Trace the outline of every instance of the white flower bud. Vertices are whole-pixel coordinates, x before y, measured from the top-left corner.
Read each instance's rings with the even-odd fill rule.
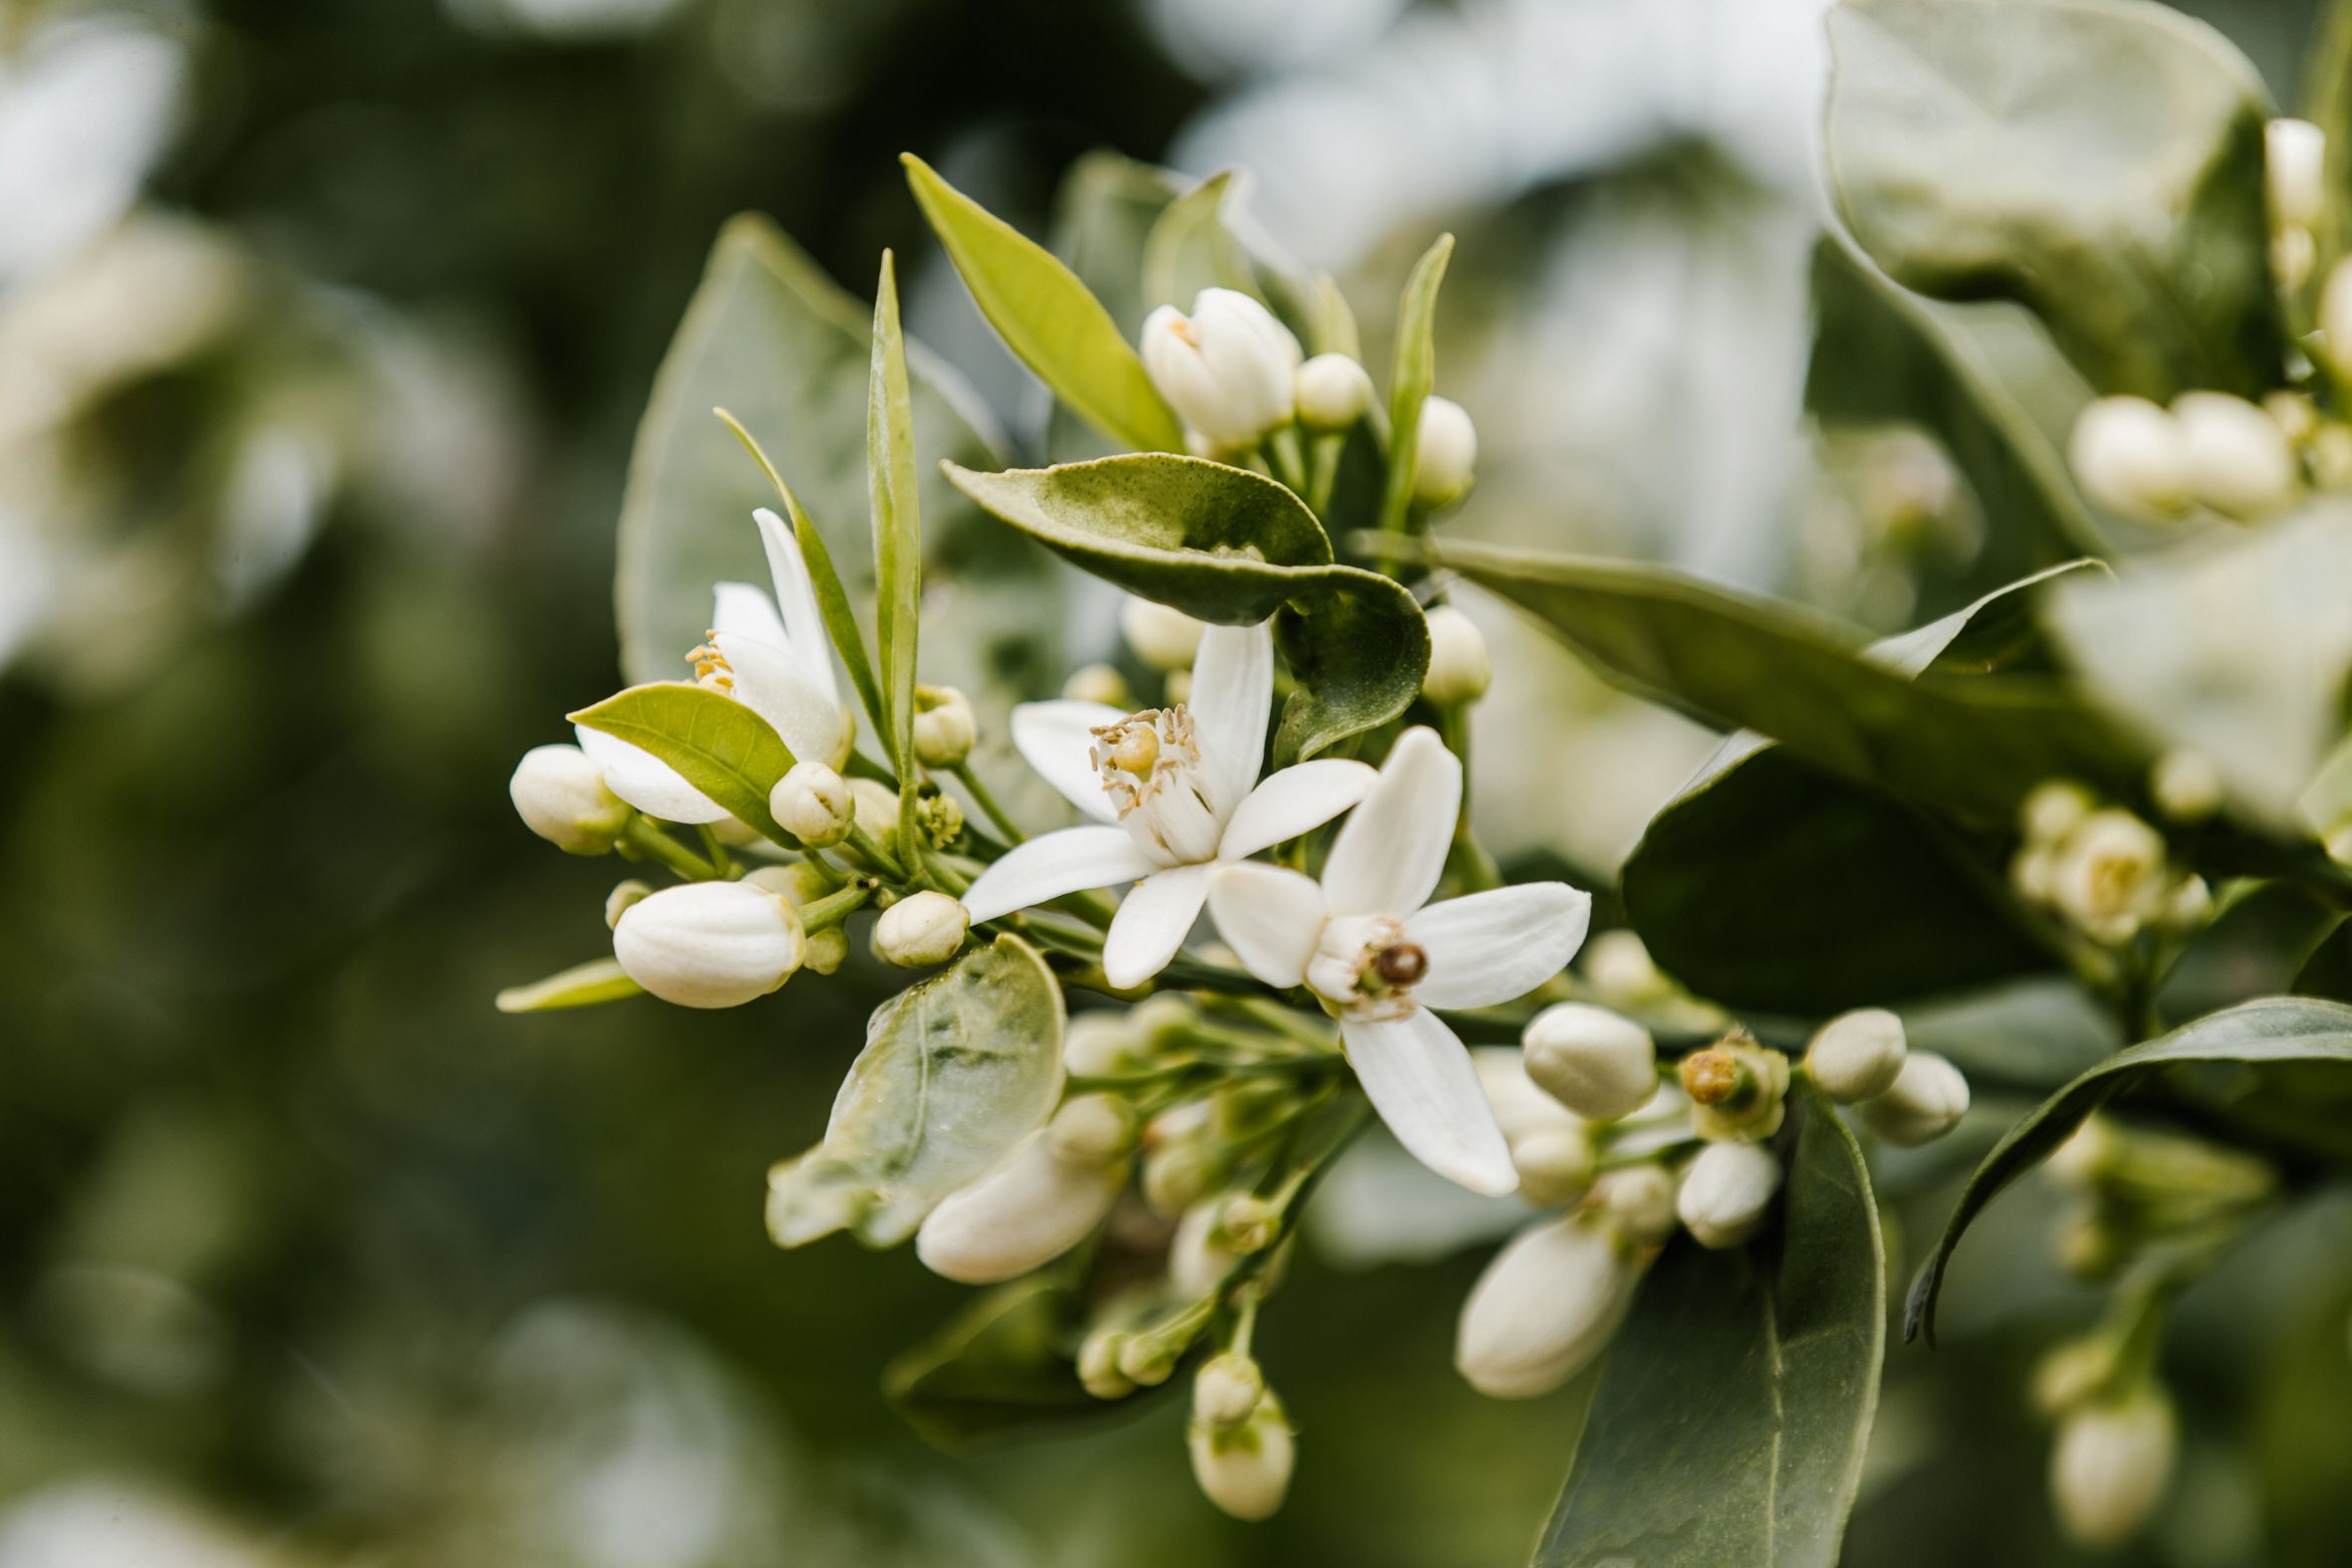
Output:
[[[873,950],[884,962],[901,967],[916,968],[945,963],[963,944],[970,922],[964,906],[945,893],[927,890],[912,894],[883,911],[874,928]]]
[[[2194,934],[2211,922],[2215,911],[2215,900],[2210,886],[2203,877],[2193,875],[2183,879],[2166,897],[2158,916],[2159,923],[2167,930],[2180,934]]]
[[[1510,1142],[1511,1159],[1520,1178],[1519,1195],[1529,1202],[1542,1207],[1563,1208],[1573,1205],[1589,1191],[1594,1179],[1596,1158],[1589,1135],[1580,1127],[1570,1130],[1550,1130],[1532,1133]]]
[[[1307,359],[1297,370],[1294,379],[1296,413],[1302,424],[1320,431],[1341,431],[1353,426],[1369,408],[1375,392],[1369,374],[1359,361],[1344,353],[1326,352]]]
[[[849,784],[834,769],[820,761],[799,761],[782,777],[770,792],[769,807],[778,824],[806,844],[821,847],[836,844],[846,837],[855,815],[855,796]]]
[[[1142,1054],[1148,1057],[1183,1048],[1191,1042],[1196,1020],[1195,1008],[1181,997],[1170,993],[1159,993],[1137,1004],[1127,1015]]]
[[[1256,1362],[1247,1355],[1229,1350],[1204,1362],[1195,1378],[1193,1408],[1197,1420],[1217,1428],[1234,1428],[1246,1423],[1259,1408],[1266,1391],[1264,1375]]]
[[[713,881],[667,887],[625,909],[613,929],[613,954],[625,974],[650,994],[679,1006],[710,1008],[740,1006],[779,989],[803,964],[807,946],[803,925],[790,901],[753,883]]]
[[[570,853],[588,855],[607,853],[634,811],[609,790],[598,769],[577,745],[542,745],[525,753],[510,781],[510,795],[520,817],[533,832]]]
[[[1125,1018],[1116,1011],[1100,1010],[1075,1014],[1066,1021],[1063,1046],[1063,1063],[1066,1074],[1081,1077],[1109,1077],[1132,1073],[1136,1065],[1132,1052],[1132,1033]]]
[[[2180,823],[2195,823],[2211,817],[2222,806],[2225,788],[2218,767],[2204,752],[2184,748],[2169,751],[2157,762],[2151,777],[2151,793],[2159,809],[2168,820]]]
[[[2063,841],[2050,872],[2050,903],[2081,931],[2096,941],[2112,945],[2126,942],[2157,914],[2172,885],[2163,837],[2148,824],[2128,811],[2109,807],[2089,814]]]
[[[1085,1094],[1069,1100],[1058,1109],[1045,1131],[1058,1156],[1073,1164],[1108,1164],[1125,1156],[1134,1146],[1136,1130],[1134,1114],[1121,1100],[1106,1094]]]
[[[2317,259],[2317,244],[2310,230],[2298,227],[2278,229],[2272,234],[2269,250],[2271,268],[2277,283],[2288,292],[2299,291],[2309,277]]]
[[[1144,1160],[1142,1184],[1145,1203],[1154,1213],[1168,1218],[1190,1213],[1206,1191],[1214,1174],[1214,1163],[1197,1138],[1188,1137],[1150,1149]],[[1214,1213],[1203,1225],[1214,1225]]]
[[[2179,512],[2189,501],[2189,476],[2185,435],[2172,415],[2150,400],[2132,396],[2110,396],[2091,402],[2077,417],[2068,442],[2068,461],[2078,483],[2091,500],[2110,511],[2143,519],[2162,520]]]
[[[1118,1359],[1127,1335],[1125,1330],[1115,1327],[1104,1327],[1090,1332],[1082,1342],[1076,1361],[1077,1376],[1089,1394],[1098,1399],[1117,1400],[1135,1391],[1135,1384],[1118,1369]]]
[[[2079,1408],[2061,1422],[2051,1458],[2050,1481],[2055,1511],[2064,1533],[2077,1545],[2091,1549],[2112,1549],[2128,1541],[2143,1528],[2166,1493],[2176,1456],[2178,1425],[2171,1403],[2160,1391],[2150,1388],[2110,1401]]]
[[[1302,356],[1295,337],[1258,301],[1235,291],[1213,287],[1198,294],[1190,319],[1170,305],[1159,307],[1148,316],[1141,334],[1141,356],[1153,384],[1186,425],[1222,450],[1254,448],[1269,432],[1293,420],[1294,375]]]
[[[1638,1248],[1659,1244],[1671,1236],[1676,1223],[1676,1184],[1672,1175],[1661,1165],[1646,1163],[1619,1168],[1602,1174],[1594,1181],[1585,1206],[1614,1222],[1619,1235],[1626,1246]]]
[[[1143,662],[1156,670],[1173,671],[1189,667],[1195,658],[1205,629],[1204,623],[1183,612],[1149,599],[1131,596],[1122,603],[1119,621],[1122,636]]]
[[[1424,401],[1418,426],[1413,494],[1415,500],[1428,505],[1443,505],[1461,497],[1470,487],[1475,470],[1478,448],[1476,429],[1468,413],[1455,401],[1433,395]]]
[[[1608,1227],[1591,1216],[1573,1216],[1529,1227],[1506,1245],[1489,1264],[1466,1301],[1458,1328],[1455,1364],[1477,1390],[1495,1398],[1530,1398],[1557,1388],[1599,1355],[1623,1319],[1641,1270],[1622,1253]]]
[[[1637,1110],[1658,1088],[1654,1043],[1648,1031],[1633,1021],[1595,1006],[1561,1002],[1545,1008],[1531,1019],[1522,1035],[1527,1075],[1576,1114],[1595,1120],[1612,1120]]]
[[[848,942],[846,933],[839,926],[832,926],[809,936],[804,965],[819,976],[827,976],[835,973],[848,955]]]
[[[976,719],[968,698],[954,687],[917,686],[911,736],[918,761],[928,768],[953,768],[968,758],[977,737]]]
[[[899,823],[899,800],[897,792],[876,780],[859,778],[848,781],[853,802],[855,824],[878,844],[887,848],[892,842]]]
[[[2190,493],[2201,504],[2238,520],[2258,520],[2294,504],[2300,489],[2300,476],[2293,450],[2277,424],[2257,405],[2229,393],[2201,391],[2186,393],[2176,399],[2171,410],[2181,431]]]
[[[2300,118],[2280,117],[2265,124],[2265,174],[2271,212],[2277,223],[2307,229],[2317,226],[2325,208],[2325,134],[2319,125]]]
[[[1422,695],[1434,705],[1449,707],[1476,702],[1490,687],[1494,670],[1485,640],[1477,625],[1460,610],[1447,604],[1431,609],[1425,617],[1431,642],[1430,664],[1422,682]]]
[[[1970,1092],[1965,1076],[1948,1059],[1934,1052],[1909,1052],[1894,1083],[1885,1093],[1860,1103],[1858,1113],[1865,1126],[1883,1140],[1899,1147],[1918,1147],[1943,1136],[1956,1125],[1969,1108]]]
[[[1804,1066],[1815,1084],[1832,1099],[1848,1103],[1876,1097],[1891,1088],[1901,1069],[1906,1049],[1905,1029],[1897,1014],[1882,1008],[1864,1008],[1843,1013],[1824,1024],[1811,1039],[1804,1057]]]
[[[1221,1197],[1196,1202],[1184,1211],[1171,1241],[1167,1265],[1171,1285],[1179,1296],[1198,1299],[1217,1291],[1243,1256],[1228,1244],[1221,1226],[1225,1205]]]
[[[1780,1165],[1768,1149],[1760,1144],[1719,1142],[1708,1145],[1688,1166],[1677,1194],[1676,1211],[1683,1224],[1701,1245],[1717,1250],[1740,1245],[1756,1234],[1781,1182]]]
[[[1586,945],[1583,963],[1584,977],[1595,995],[1606,1005],[1622,1008],[1661,999],[1669,990],[1669,981],[1656,966],[1639,934],[1628,928],[1618,928],[1595,935]]]
[[[628,879],[616,884],[607,897],[604,911],[607,930],[617,925],[622,913],[656,891],[652,885],[639,879]]]
[[[1188,1430],[1188,1447],[1196,1482],[1211,1502],[1230,1516],[1247,1521],[1265,1520],[1280,1509],[1295,1462],[1294,1438],[1271,1398],[1245,1426],[1231,1432],[1196,1423]]]
[[[2318,319],[2324,342],[2323,353],[2340,375],[2352,371],[2352,256],[2334,264],[2322,288]]]
[[[1106,1216],[1124,1181],[1124,1165],[1071,1162],[1060,1157],[1043,1130],[1028,1137],[992,1171],[943,1200],[924,1221],[916,1236],[917,1255],[927,1267],[948,1278],[971,1284],[994,1283],[1024,1274],[1061,1254],[1089,1233]]]
[[[2095,1114],[2085,1119],[2043,1162],[2043,1170],[2060,1185],[2079,1191],[2092,1191],[2099,1187],[2122,1154],[2121,1141],[2105,1117]]]
[[[2032,788],[2020,808],[2020,824],[2027,841],[2048,845],[2063,839],[2087,818],[2095,803],[2089,792],[2080,785],[2067,781],[2048,781]]]
[[[1133,709],[1132,695],[1123,677],[1113,666],[1102,663],[1094,663],[1077,668],[1064,682],[1060,695],[1066,700],[1092,702],[1123,709]]]

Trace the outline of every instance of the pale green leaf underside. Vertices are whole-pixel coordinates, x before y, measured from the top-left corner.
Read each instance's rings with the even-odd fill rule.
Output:
[[[792,753],[773,728],[745,704],[701,686],[686,683],[659,682],[633,687],[570,716],[571,721],[626,741],[658,758],[711,799],[751,827],[779,843],[796,843],[771,816],[768,801],[773,786],[794,764]]]
[[[627,977],[613,958],[601,958],[579,965],[534,983],[505,989],[497,994],[496,1005],[501,1012],[516,1013],[587,1007],[642,995],[642,988]]]

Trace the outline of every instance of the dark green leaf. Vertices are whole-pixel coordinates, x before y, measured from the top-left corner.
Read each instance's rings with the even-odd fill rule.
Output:
[[[755,830],[783,844],[797,842],[776,823],[767,805],[771,789],[795,762],[791,752],[773,728],[747,705],[707,688],[689,683],[659,682],[631,687],[570,717],[571,721],[629,742],[666,763],[696,788]]]
[[[1037,1430],[1060,1429],[1100,1416],[1115,1407],[1088,1394],[1074,1371],[1073,1357],[1084,1330],[1084,1312],[1078,1294],[1064,1281],[1040,1274],[999,1287],[977,1298],[933,1336],[896,1357],[884,1371],[884,1390],[893,1407],[927,1440],[952,1452]]]
[[[1876,1405],[1885,1332],[1884,1256],[1868,1177],[1852,1135],[1820,1099],[1808,1097],[1788,1179],[1781,1232],[1753,1249],[1710,1253],[1686,1241],[1670,1248],[1645,1281],[1604,1370],[1569,1477],[1535,1554],[1535,1568],[1594,1568],[1632,1562],[1647,1568],[1825,1568],[1837,1560]]]
[[[1279,613],[1275,629],[1278,644],[1301,684],[1287,700],[1274,741],[1273,758],[1277,768],[1313,757],[1338,742],[1382,725],[1402,714],[1417,695],[1428,668],[1430,645],[1425,618],[1412,594],[1389,577],[1345,566],[1332,566],[1314,586],[1293,598]]]

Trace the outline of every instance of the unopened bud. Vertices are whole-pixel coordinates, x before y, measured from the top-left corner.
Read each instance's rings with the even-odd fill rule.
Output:
[[[1131,1050],[1132,1034],[1125,1018],[1116,1011],[1100,1010],[1075,1014],[1067,1020],[1063,1043],[1063,1062],[1066,1073],[1079,1077],[1112,1077],[1132,1073],[1136,1064]]]
[[[510,782],[510,795],[519,816],[533,832],[569,853],[591,855],[608,853],[634,811],[607,787],[601,773],[578,745],[545,745],[531,749],[521,759]]]
[[[1816,1086],[1834,1100],[1850,1103],[1870,1098],[1889,1090],[1901,1070],[1906,1051],[1906,1034],[1899,1016],[1883,1008],[1862,1008],[1831,1018],[1811,1039],[1804,1056],[1804,1067]]]
[[[2105,1117],[2095,1114],[2085,1119],[2043,1163],[2043,1170],[2061,1185],[2079,1191],[2096,1191],[2116,1165],[2122,1152],[2117,1134]]]
[[[1608,1227],[1595,1216],[1581,1215],[1543,1223],[1522,1232],[1491,1260],[1465,1303],[1457,1334],[1456,1365],[1473,1387],[1495,1398],[1530,1398],[1557,1388],[1594,1359],[1613,1336],[1631,1300],[1641,1268],[1620,1249]]]
[[[1300,422],[1311,429],[1327,432],[1344,430],[1354,425],[1370,407],[1374,391],[1370,375],[1358,360],[1340,352],[1325,352],[1306,359],[1294,376],[1296,414]]]
[[[1077,1376],[1088,1393],[1097,1399],[1116,1400],[1134,1392],[1136,1386],[1118,1370],[1118,1358],[1127,1336],[1125,1330],[1115,1327],[1106,1327],[1090,1332],[1081,1345],[1076,1361]]]
[[[1470,488],[1479,452],[1475,427],[1468,413],[1457,402],[1433,395],[1422,404],[1417,436],[1413,499],[1426,505],[1441,506],[1460,498]]]
[[[1144,1158],[1142,1188],[1146,1205],[1155,1213],[1167,1218],[1184,1214],[1197,1205],[1215,1174],[1214,1163],[1197,1138],[1187,1138],[1150,1149]]]
[[[1704,1246],[1717,1250],[1739,1245],[1751,1238],[1760,1227],[1781,1182],[1780,1164],[1767,1148],[1760,1144],[1719,1142],[1708,1145],[1688,1166],[1676,1196],[1676,1211],[1686,1229]]]
[[[2153,827],[2127,810],[2107,808],[2092,812],[2065,839],[2050,870],[2050,900],[2054,907],[2090,939],[2113,946],[2127,942],[2158,914],[2172,885],[2165,840]]]
[[[917,686],[911,727],[916,758],[928,768],[951,768],[962,763],[971,751],[977,736],[976,718],[968,698],[955,687]]]
[[[2091,500],[2110,511],[2145,520],[2166,520],[2183,510],[2191,496],[2185,434],[2175,417],[2153,402],[2136,396],[2110,396],[2091,402],[2077,417],[2068,442],[2068,461],[2078,483]]]
[[[1522,1035],[1527,1076],[1570,1110],[1591,1120],[1612,1120],[1631,1113],[1649,1100],[1658,1087],[1654,1042],[1646,1029],[1629,1019],[1601,1008],[1579,1003],[1559,1003],[1545,1008],[1530,1020]]]
[[[764,888],[785,898],[796,906],[803,906],[838,890],[841,884],[829,873],[813,861],[802,860],[780,865],[761,866],[749,872],[741,879],[745,884]]]
[[[1900,1147],[1917,1147],[1946,1135],[1969,1109],[1970,1093],[1966,1078],[1951,1061],[1934,1052],[1909,1052],[1893,1085],[1885,1093],[1860,1103],[1859,1116],[1866,1127],[1885,1141]]]
[[[1236,1429],[1220,1429],[1204,1423],[1193,1423],[1188,1432],[1188,1448],[1196,1481],[1209,1500],[1230,1516],[1247,1521],[1265,1520],[1279,1510],[1285,1497],[1295,1460],[1294,1439],[1277,1403],[1270,1396],[1250,1420]]]
[[[2173,404],[2172,413],[2181,431],[2190,494],[2206,507],[2243,521],[2259,520],[2294,504],[2301,486],[2295,457],[2283,432],[2257,405],[2230,393],[2199,391],[2182,394]]]
[[[1087,1094],[1069,1100],[1058,1110],[1047,1128],[1047,1136],[1059,1158],[1075,1164],[1106,1164],[1124,1157],[1134,1146],[1136,1127],[1133,1111],[1121,1100],[1106,1094]]]
[[[2178,749],[2166,753],[2155,766],[2151,778],[2151,794],[2164,817],[2178,823],[2194,823],[2211,817],[2222,805],[2224,792],[2222,778],[2213,760],[2201,751]]]
[[[2325,209],[2325,134],[2320,126],[2306,119],[2282,117],[2269,120],[2265,126],[2265,175],[2270,208],[2274,220],[2281,225],[2310,229],[2319,224]]]
[[[1257,1253],[1272,1245],[1281,1235],[1283,1213],[1280,1207],[1268,1200],[1254,1195],[1242,1195],[1229,1200],[1220,1214],[1219,1232],[1235,1252],[1243,1254]]]
[[[850,784],[838,772],[821,761],[800,761],[787,771],[770,792],[769,807],[778,824],[805,844],[823,848],[845,839],[856,814],[856,800]]]
[[[2034,1409],[2046,1419],[2054,1420],[2092,1399],[2116,1376],[2121,1343],[2114,1337],[2102,1333],[2058,1344],[2040,1358],[2029,1378],[2029,1399]]]
[[[1439,707],[1453,707],[1474,702],[1484,695],[1492,684],[1493,668],[1485,640],[1477,625],[1462,611],[1448,604],[1428,610],[1426,618],[1431,644],[1430,664],[1422,682],[1422,696]]]
[[[1139,351],[1151,381],[1185,425],[1220,450],[1247,450],[1294,417],[1294,377],[1302,356],[1295,338],[1259,301],[1233,290],[1214,288],[1200,291],[1189,318],[1172,306],[1160,306],[1144,321]]]
[[[874,926],[873,951],[885,962],[899,967],[920,968],[947,962],[962,947],[970,923],[964,907],[948,894],[927,890],[910,895],[884,910]]]
[[[951,796],[939,793],[924,796],[917,802],[916,821],[926,841],[936,848],[947,848],[958,840],[963,832],[965,820],[960,803]]]
[[[858,778],[849,781],[853,803],[855,825],[886,850],[895,842],[899,816],[899,798],[897,792],[875,780]]]
[[[1589,1136],[1581,1128],[1538,1131],[1510,1142],[1511,1158],[1520,1178],[1520,1195],[1529,1202],[1543,1207],[1564,1208],[1576,1203],[1591,1188],[1595,1172],[1595,1156]]]
[[[1066,700],[1090,702],[1123,709],[1134,708],[1132,695],[1123,676],[1110,664],[1096,663],[1083,666],[1073,672],[1064,683],[1060,695]]]
[[[1604,1172],[1595,1180],[1586,1200],[1586,1208],[1609,1217],[1624,1244],[1636,1248],[1658,1245],[1672,1234],[1676,1222],[1676,1186],[1673,1176],[1657,1163],[1643,1163]]]
[[[2062,1420],[2051,1459],[2050,1482],[2057,1519],[2070,1541],[2089,1549],[2110,1549],[2126,1543],[2146,1525],[2168,1488],[2177,1451],[2177,1421],[2171,1402],[2158,1389],[2149,1387],[2078,1409]]]
[[[2053,780],[2038,784],[2027,794],[2020,808],[2019,823],[2024,836],[2031,843],[2054,847],[2089,816],[2096,802],[2083,786],[2069,781]]]
[[[1197,1016],[1192,1006],[1176,995],[1160,992],[1138,1004],[1126,1015],[1141,1053],[1147,1060],[1183,1048],[1192,1041]]]
[[[1205,628],[1204,623],[1179,610],[1148,599],[1130,596],[1121,607],[1119,620],[1122,637],[1146,665],[1165,672],[1189,668],[1196,656]]]
[[[923,1223],[916,1236],[916,1254],[932,1271],[967,1284],[993,1283],[1023,1274],[1061,1254],[1091,1232],[1106,1217],[1126,1175],[1122,1166],[1071,1162],[1060,1158],[1043,1130],[1028,1137],[992,1171],[943,1200]]]
[[[652,885],[638,879],[627,879],[617,884],[606,897],[604,916],[608,930],[617,925],[622,913],[656,891]]]
[[[2215,909],[2215,900],[2210,886],[2202,876],[2185,877],[2167,896],[2158,917],[2161,925],[2176,934],[2194,934],[2211,922]]]
[[[797,912],[785,898],[749,882],[710,881],[666,888],[628,906],[613,927],[614,957],[626,975],[650,994],[679,1006],[707,1008],[738,1007],[778,989],[803,965],[807,938]]]
[[[1221,1226],[1225,1204],[1220,1200],[1197,1201],[1184,1211],[1170,1243],[1168,1270],[1171,1285],[1179,1296],[1195,1299],[1211,1295],[1220,1289],[1242,1257],[1232,1246]]]
[[[805,967],[821,976],[828,976],[836,972],[848,955],[848,941],[846,932],[836,925],[810,935],[804,962]]]
[[[1228,1351],[1203,1363],[1195,1378],[1193,1408],[1196,1419],[1218,1428],[1233,1428],[1245,1423],[1258,1408],[1266,1392],[1265,1378],[1256,1361],[1244,1354]]]

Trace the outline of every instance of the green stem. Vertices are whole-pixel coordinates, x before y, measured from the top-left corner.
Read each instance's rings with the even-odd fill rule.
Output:
[[[873,892],[869,886],[855,885],[830,893],[802,906],[799,912],[805,932],[812,934],[839,925],[844,918],[867,902]]]
[[[982,784],[966,762],[957,764],[950,771],[1011,845],[1024,842],[1024,835],[986,787]]]
[[[711,823],[696,824],[696,831],[703,845],[705,855],[720,877],[732,879],[741,873]]]
[[[1267,439],[1264,449],[1277,478],[1288,488],[1302,498],[1307,488],[1304,465],[1295,425],[1286,425],[1272,432]]]
[[[642,815],[633,815],[620,836],[619,843],[645,858],[656,860],[681,876],[694,880],[711,880],[720,876],[716,869]]]
[[[1463,764],[1463,802],[1457,818],[1451,858],[1466,887],[1472,891],[1487,891],[1503,886],[1503,879],[1496,861],[1475,835],[1469,809],[1471,759],[1467,706],[1458,705],[1441,710],[1441,737]]]
[[[904,881],[907,873],[895,857],[886,850],[861,826],[853,822],[844,841],[851,849],[872,866],[893,881]]]
[[[1309,507],[1320,520],[1328,513],[1334,489],[1341,455],[1347,438],[1344,431],[1319,436],[1312,445],[1310,473],[1306,498]]]

